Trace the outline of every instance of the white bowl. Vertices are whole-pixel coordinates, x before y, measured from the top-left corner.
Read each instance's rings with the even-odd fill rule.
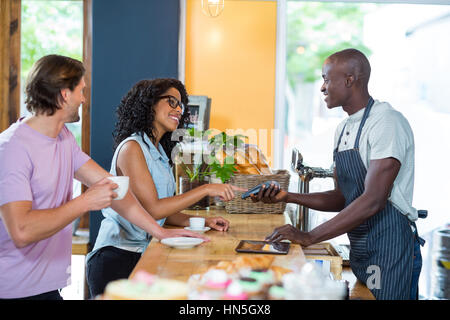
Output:
[[[201,229],[194,229],[190,227],[184,227],[185,231],[186,230],[192,231],[198,233],[203,233],[208,231],[212,228],[208,227],[205,227]]]
[[[166,238],[161,240],[161,243],[174,248],[182,249],[186,249],[194,247],[204,242],[204,240],[199,238],[185,237],[176,237],[172,238]]]

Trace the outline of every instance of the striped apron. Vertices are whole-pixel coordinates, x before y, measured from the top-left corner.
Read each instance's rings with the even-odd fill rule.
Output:
[[[350,241],[350,267],[357,278],[366,284],[376,299],[409,299],[413,267],[413,255],[415,235],[412,231],[409,219],[394,207],[388,199],[385,207],[360,225],[347,233]],[[361,131],[372,107],[374,101],[371,96],[365,109],[357,135],[353,149],[337,152],[346,126],[340,134],[336,149],[334,151],[334,159],[336,167],[338,186],[345,198],[346,207],[364,192],[364,184],[367,171],[362,160],[358,150]]]

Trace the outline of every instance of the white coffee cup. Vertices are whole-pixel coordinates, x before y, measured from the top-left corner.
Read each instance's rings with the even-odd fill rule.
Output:
[[[205,218],[201,217],[191,217],[190,219],[189,217],[190,227],[193,230],[200,230],[204,229],[205,225]]]
[[[127,176],[114,176],[112,177],[108,177],[108,179],[112,181],[118,185],[118,188],[114,189],[113,191],[117,193],[119,195],[113,200],[120,200],[124,198],[128,190],[129,186],[129,177]]]

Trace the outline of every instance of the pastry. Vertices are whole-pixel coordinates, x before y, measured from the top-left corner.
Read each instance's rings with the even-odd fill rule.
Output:
[[[278,283],[271,286],[268,291],[268,299],[271,300],[284,300],[286,295],[285,290],[281,283]]]
[[[290,269],[278,266],[271,266],[270,269],[274,274],[275,278],[277,281],[281,281],[282,276],[285,274],[292,272],[292,270]]]
[[[231,280],[227,273],[223,270],[213,268],[209,270],[200,277],[199,286],[198,284],[197,291],[201,294],[208,295],[211,299],[220,299],[225,293],[228,286],[231,282]]]
[[[261,255],[257,256],[241,256],[231,261],[221,261],[215,266],[208,270],[215,269],[223,270],[229,274],[238,272],[239,270],[244,268],[251,269],[265,269],[269,268],[274,259],[274,257],[270,255]]]
[[[241,256],[235,259],[233,262],[235,268],[245,268],[245,267],[254,269],[263,268],[261,269],[268,268],[269,268],[274,259],[274,257],[270,255],[260,255],[258,256]]]
[[[257,145],[249,144],[245,144],[243,148],[237,148],[233,153],[233,149],[227,154],[225,149],[220,152],[216,156],[220,164],[224,164],[226,157],[232,157],[236,168],[238,173],[243,174],[250,174],[254,175],[273,174],[273,173],[267,162],[266,158]]]
[[[169,279],[165,279],[152,275],[144,276],[141,274],[138,279],[121,279],[110,282],[106,287],[103,297],[106,300],[180,300],[187,299],[187,284],[184,282]]]
[[[228,300],[246,300],[248,299],[248,295],[244,290],[239,282],[240,281],[233,281],[227,288],[225,295],[224,294],[223,299]]]
[[[263,285],[267,285],[272,284],[275,280],[275,278],[273,272],[269,269],[252,269],[249,274],[249,276],[255,279],[261,283]]]
[[[240,277],[238,282],[241,286],[243,290],[247,295],[249,299],[262,299],[264,296],[263,285],[255,279],[250,277]]]
[[[237,149],[234,155],[235,160],[237,169],[239,173],[246,174],[273,174],[273,173],[267,162],[266,158],[257,145],[249,144],[245,144],[244,149]]]

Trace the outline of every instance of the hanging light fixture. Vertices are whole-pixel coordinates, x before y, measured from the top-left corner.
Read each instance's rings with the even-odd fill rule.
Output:
[[[206,15],[210,17],[217,17],[223,11],[224,7],[224,0],[201,0],[201,4],[202,12]]]

